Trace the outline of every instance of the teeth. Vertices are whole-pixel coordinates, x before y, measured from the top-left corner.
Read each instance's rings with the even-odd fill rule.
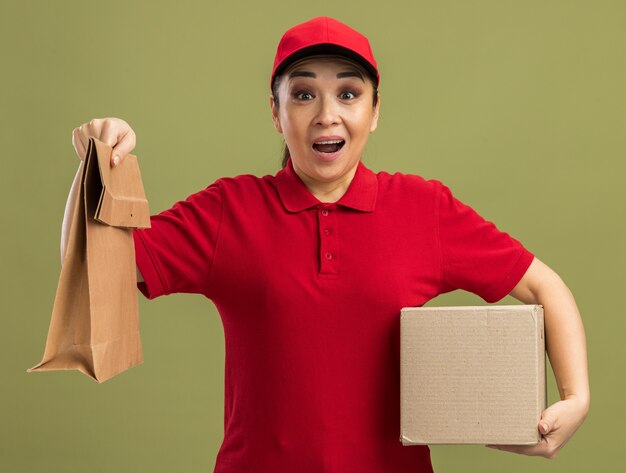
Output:
[[[318,141],[314,143],[316,144],[338,144],[343,142],[345,140],[330,140],[328,141]]]

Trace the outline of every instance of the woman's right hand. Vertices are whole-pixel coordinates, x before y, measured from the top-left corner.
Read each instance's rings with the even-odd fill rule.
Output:
[[[117,166],[134,148],[136,144],[136,136],[134,132],[127,122],[119,118],[110,117],[106,118],[96,118],[84,123],[73,130],[72,139],[72,143],[77,154],[80,159],[84,160],[86,155],[89,139],[93,137],[112,147],[111,162],[111,166]]]

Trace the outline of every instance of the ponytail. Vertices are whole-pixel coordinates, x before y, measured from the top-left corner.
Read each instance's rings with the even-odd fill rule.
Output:
[[[284,145],[282,159],[281,167],[284,168],[287,164],[289,156],[290,158],[290,153],[286,143]]]

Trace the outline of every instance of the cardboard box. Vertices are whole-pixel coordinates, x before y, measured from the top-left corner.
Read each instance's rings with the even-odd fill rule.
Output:
[[[537,426],[547,402],[543,309],[542,305],[440,307],[409,307],[401,309],[400,346],[401,409],[401,441],[403,445],[438,444],[506,444],[529,445],[536,444],[541,438]]]

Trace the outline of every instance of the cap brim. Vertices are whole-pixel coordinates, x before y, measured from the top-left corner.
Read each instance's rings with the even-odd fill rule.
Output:
[[[363,66],[377,87],[379,82],[377,70],[362,56],[347,48],[330,43],[324,43],[306,47],[297,51],[283,60],[275,72],[272,79],[272,87],[277,76],[281,74],[293,63],[303,58],[310,56],[328,54],[343,56],[353,60]]]

